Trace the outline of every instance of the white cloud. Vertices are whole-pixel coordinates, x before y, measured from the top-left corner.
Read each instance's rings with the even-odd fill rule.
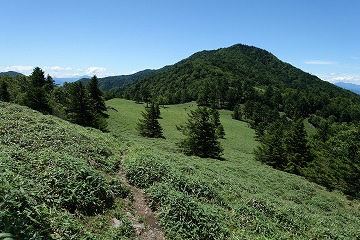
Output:
[[[309,60],[305,61],[305,64],[312,65],[331,65],[335,64],[335,62],[326,60]]]
[[[90,67],[85,71],[86,75],[100,75],[98,76],[104,75],[105,72],[106,74],[106,68],[100,67]]]
[[[52,66],[50,67],[46,66],[42,68],[44,71],[49,72],[67,72],[72,71],[72,68],[68,67],[62,68],[64,67],[56,66]]]
[[[31,74],[32,71],[34,67],[32,66],[8,66],[4,67],[0,67],[0,71],[2,72],[13,71],[21,73],[25,75],[27,75]]]
[[[99,77],[103,77],[115,75],[120,75],[112,72],[108,72],[106,68],[102,67],[90,67],[86,69],[68,67],[56,66],[45,66],[41,67],[40,65],[40,68],[44,71],[46,75],[48,74],[53,77],[58,78],[69,78],[80,77],[86,75],[91,76],[96,75]],[[34,68],[33,66],[6,66],[4,67],[0,67],[0,72],[15,71],[21,73],[25,75],[30,75],[32,72]]]
[[[321,79],[332,83],[343,82],[349,83],[358,84],[360,85],[360,74],[344,74],[334,73],[331,73],[327,74],[317,74],[317,76]]]

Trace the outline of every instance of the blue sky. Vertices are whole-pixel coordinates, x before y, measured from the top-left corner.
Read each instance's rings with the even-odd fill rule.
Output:
[[[180,1],[150,0],[60,0],[47,1],[43,0],[1,0],[0,28],[2,32],[0,39],[0,71],[14,70],[27,74],[31,73],[33,67],[38,66],[54,77],[67,77],[96,74],[100,76],[128,74],[145,69],[155,69],[175,63],[198,51],[216,49],[230,46],[239,43],[256,46],[268,50],[282,60],[330,82],[344,81],[360,84],[360,0],[304,0],[300,1],[284,0],[211,0],[184,0]]]

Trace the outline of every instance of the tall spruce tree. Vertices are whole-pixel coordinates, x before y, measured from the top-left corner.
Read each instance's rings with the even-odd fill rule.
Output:
[[[236,120],[243,120],[243,112],[242,108],[240,104],[237,104],[234,108],[232,115],[232,118]]]
[[[158,120],[159,117],[160,119],[160,113],[157,109],[158,105],[152,102],[149,107],[145,107],[145,112],[142,112],[143,119],[140,120],[137,126],[137,128],[142,136],[153,138],[163,138],[163,135],[161,126]]]
[[[8,90],[8,86],[7,82],[5,82],[4,80],[0,82],[0,101],[7,102],[11,101],[10,100],[10,95]]]
[[[98,79],[96,75],[94,75],[89,81],[87,84],[87,90],[89,94],[89,102],[91,106],[93,109],[93,111],[102,116],[107,117],[109,116],[104,112],[107,110],[105,103],[105,102],[102,91],[99,88]]]
[[[89,126],[93,127],[93,121],[94,123],[93,115],[91,112],[91,108],[89,103],[88,94],[85,87],[84,86],[81,82],[76,82],[67,85],[69,97],[68,108],[68,118],[71,122],[84,126]]]
[[[48,92],[49,92],[54,90],[55,82],[52,77],[48,74],[45,81],[44,86],[45,90]]]
[[[26,101],[26,105],[33,109],[41,112],[47,114],[51,114],[52,112],[51,105],[50,107],[49,100],[49,94],[48,90],[49,84],[46,80],[44,74],[44,73],[41,68],[37,67],[35,67],[31,75],[29,76],[30,84],[30,89],[28,89],[27,94]]]
[[[212,116],[213,123],[216,128],[215,133],[216,131],[216,136],[219,138],[224,138],[225,136],[225,131],[223,126],[220,121],[220,114],[218,110],[214,108],[212,108],[211,110],[212,114],[211,118]]]
[[[256,160],[260,161],[280,170],[284,170],[287,168],[288,162],[287,156],[285,152],[285,141],[284,143],[285,128],[284,123],[279,120],[271,124],[270,124],[265,133],[260,139],[262,143],[258,147],[254,152]]]
[[[301,169],[307,166],[307,164],[313,160],[307,140],[307,136],[303,122],[303,119],[299,119],[293,123],[285,139],[286,145],[286,149],[287,158],[289,163],[287,167],[286,171],[291,172],[297,174],[301,174]]]
[[[106,119],[109,115],[105,112],[107,109],[105,103],[105,102],[102,91],[99,88],[98,79],[96,75],[94,75],[89,81],[86,87],[88,94],[89,105],[91,110],[92,118],[92,122],[93,120],[92,126],[99,129],[103,131],[107,131],[107,123]]]
[[[189,118],[187,122],[184,126],[179,126],[178,130],[182,132],[186,137],[184,140],[179,143],[179,145],[186,154],[202,157],[218,158],[222,155],[223,150],[217,136],[216,131],[217,128],[214,122],[212,115],[212,110],[206,107],[200,107],[189,114]]]

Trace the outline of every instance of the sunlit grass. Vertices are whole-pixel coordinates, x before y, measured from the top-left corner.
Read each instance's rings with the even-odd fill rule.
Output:
[[[130,151],[136,151],[132,156],[132,165],[137,159],[143,159],[143,154],[153,156],[170,167],[172,171],[179,172],[187,179],[198,179],[213,187],[223,200],[225,204],[211,203],[203,203],[213,207],[222,209],[221,217],[228,219],[225,224],[230,233],[229,238],[234,239],[246,238],[251,239],[321,239],[325,238],[354,239],[360,237],[360,217],[359,202],[349,200],[338,192],[328,192],[325,188],[309,182],[304,178],[279,171],[253,160],[253,150],[258,144],[253,130],[249,128],[247,123],[233,120],[230,111],[221,110],[221,121],[225,129],[225,139],[220,140],[224,148],[223,160],[205,159],[185,155],[180,152],[175,144],[184,136],[176,129],[176,125],[184,124],[191,109],[197,108],[195,103],[180,104],[161,108],[161,117],[160,122],[166,139],[151,139],[140,137],[135,128],[137,122],[140,117],[145,105],[121,99],[112,99],[106,103],[119,111],[110,111],[109,128],[113,134],[124,137],[129,140]],[[174,183],[178,180],[170,180]]]

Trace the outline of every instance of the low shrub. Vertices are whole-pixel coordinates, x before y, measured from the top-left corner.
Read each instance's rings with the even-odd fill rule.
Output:
[[[141,188],[145,188],[149,187],[156,182],[160,182],[164,180],[168,179],[171,174],[171,170],[168,165],[158,160],[158,157],[150,153],[138,151],[128,154],[126,158],[124,166],[126,172],[126,176],[129,182],[134,185]]]
[[[204,204],[196,200],[187,194],[172,189],[164,183],[160,183],[152,186],[146,191],[151,198],[151,207],[158,207],[158,212],[160,219],[160,223],[166,232],[166,236],[170,239],[225,239],[229,236],[229,232],[227,228],[224,220],[221,214],[220,208],[217,208],[209,204]]]

